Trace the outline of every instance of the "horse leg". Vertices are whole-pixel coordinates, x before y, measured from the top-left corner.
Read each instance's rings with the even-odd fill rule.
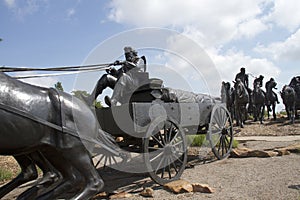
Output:
[[[264,105],[261,105],[260,108],[260,123],[263,124],[264,116],[264,112],[265,110]]]
[[[276,105],[275,101],[272,106],[273,114],[273,119],[276,120],[276,112],[275,111]]]
[[[257,120],[258,110],[257,112],[258,108],[257,105],[254,104],[253,107],[253,112],[254,120],[252,121],[256,122]]]
[[[30,156],[36,165],[42,170],[43,174],[43,176],[41,180],[34,186],[25,191],[20,195],[19,195],[18,199],[33,199],[37,197],[43,190],[49,187],[59,179],[59,175],[58,173],[45,157],[39,152],[35,152],[35,153],[30,154]]]
[[[94,166],[91,158],[89,154],[84,147],[80,147],[82,148],[74,148],[69,151],[67,151],[67,155],[66,156],[67,158],[72,164],[76,169],[85,179],[86,184],[84,190],[79,193],[75,196],[74,195],[74,200],[84,200],[92,198],[95,195],[104,187],[104,183],[99,174]]]
[[[64,193],[69,191],[74,188],[75,185],[79,186],[81,185],[80,183],[82,180],[72,165],[65,159],[60,151],[57,151],[52,149],[48,149],[42,153],[44,153],[50,163],[54,166],[56,170],[60,172],[61,176],[60,180],[59,178],[59,183],[55,183],[51,185],[46,188],[42,186],[44,185],[38,186],[40,190],[36,197],[30,199],[47,200],[55,199],[59,196]]]
[[[63,156],[63,160],[58,160],[56,155],[55,159],[51,160],[50,162],[54,161],[53,165],[59,170],[64,178],[63,182],[50,191],[37,198],[39,200],[48,200],[53,199],[64,193],[68,191],[74,187],[74,185],[79,186],[84,186],[84,190],[75,190],[78,192],[71,199],[78,200],[83,200],[92,198],[96,194],[103,188],[104,184],[97,171],[94,166],[89,154],[83,146],[78,146],[64,151],[59,153]],[[73,169],[72,171],[69,169]]]
[[[38,177],[38,174],[35,166],[31,160],[30,158],[25,155],[22,155],[18,156],[14,156],[14,157],[18,163],[21,169],[21,173],[18,176],[8,183],[0,188],[0,199],[14,189],[19,186],[29,181],[34,180]]]
[[[288,105],[285,105],[286,115],[287,113],[287,118],[289,121],[290,117],[289,109]]]
[[[291,123],[294,124],[295,120],[295,106],[293,105],[291,109]]]

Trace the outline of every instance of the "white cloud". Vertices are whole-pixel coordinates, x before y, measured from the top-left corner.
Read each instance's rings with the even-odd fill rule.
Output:
[[[75,10],[74,8],[71,8],[67,10],[67,16],[70,17],[74,15],[76,11]]]
[[[39,11],[41,7],[47,7],[48,3],[48,0],[24,0],[20,1],[12,0],[5,0],[7,7],[13,11],[15,15],[19,20],[23,20],[25,16],[34,14],[35,13]]]
[[[244,36],[253,36],[266,29],[266,28],[257,16],[261,15],[263,11],[261,7],[262,0],[250,1],[243,1],[242,3],[238,0],[229,0],[225,1],[211,0],[186,0],[184,3],[180,0],[167,0],[163,1],[157,0],[144,0],[146,1],[133,0],[128,3],[127,1],[115,0],[110,3],[110,12],[109,19],[119,23],[128,24],[134,26],[144,26],[173,27],[177,29],[183,30],[187,33],[192,33],[197,30],[196,34],[201,35],[201,39],[213,45],[218,44],[223,44],[235,38],[240,38]],[[240,31],[236,30],[240,25]],[[245,28],[246,24],[248,29]],[[251,34],[249,30],[252,30]]]
[[[237,30],[237,36],[241,36],[240,37],[244,36],[246,38],[252,38],[256,36],[258,34],[268,29],[268,26],[261,21],[262,20],[256,19],[251,19],[251,20],[240,23]]]
[[[286,28],[292,31],[298,28],[300,24],[300,11],[299,13],[300,5],[300,1],[298,0],[277,0],[272,3],[274,3],[274,7],[273,7],[271,12],[270,13],[266,18],[267,21],[272,22],[273,22],[279,26],[282,27]]]
[[[279,76],[280,72],[280,68],[271,62],[266,59],[262,58],[263,59],[256,58],[246,55],[242,52],[237,52],[233,50],[228,50],[224,55],[220,55],[216,52],[209,52],[209,56],[213,59],[215,64],[217,68],[220,73],[223,80],[230,81],[234,80],[235,76],[240,70],[241,66],[246,68],[246,73],[250,73],[250,82],[252,82],[253,77],[256,77],[260,75],[264,75],[265,76],[265,80],[269,79],[271,77],[276,78]]]
[[[298,30],[284,41],[280,42],[274,42],[266,46],[258,45],[254,50],[260,53],[270,57],[275,60],[287,60],[300,61],[300,56],[299,58],[300,52],[300,29],[298,29]]]
[[[275,9],[273,2],[268,0],[245,1],[241,2],[237,0],[220,1],[216,0],[186,0],[184,5],[181,0],[167,0],[163,1],[155,0],[144,0],[146,1],[133,0],[129,3],[121,0],[113,0],[110,5],[110,12],[109,19],[118,23],[129,25],[135,27],[155,26],[164,27],[169,27],[173,29],[178,30],[189,38],[193,39],[197,43],[208,53],[217,70],[216,77],[220,74],[222,79],[229,81],[234,79],[235,74],[239,72],[241,66],[245,66],[248,72],[254,76],[262,74],[267,78],[272,77],[277,78],[280,73],[280,68],[271,61],[264,58],[258,58],[249,55],[245,55],[242,50],[231,50],[223,49],[223,47],[233,41],[237,41],[242,43],[246,40],[251,40],[261,33],[272,28],[271,22],[271,15]],[[191,59],[201,64],[197,58],[198,55],[193,55],[193,48],[185,46],[178,41],[174,40],[170,49],[180,48],[180,52],[185,52],[190,55]],[[187,68],[188,63],[184,63],[174,59],[170,59],[167,64],[174,66],[191,78],[194,77],[185,71]],[[214,84],[216,89],[220,83],[214,77],[206,76],[207,84]],[[209,73],[209,68],[202,67],[201,69],[204,75]]]
[[[5,3],[8,8],[14,8],[16,5],[16,1],[14,0],[4,0]]]

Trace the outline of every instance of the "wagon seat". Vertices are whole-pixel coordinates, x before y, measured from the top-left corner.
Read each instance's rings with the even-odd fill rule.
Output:
[[[138,86],[134,88],[129,90],[123,91],[122,99],[117,100],[122,104],[130,103],[135,102],[151,102],[155,100],[160,98],[162,93],[162,90],[164,90],[163,83],[164,82],[160,79],[156,78],[149,78],[149,73],[147,72],[140,72],[135,74],[135,81],[137,81]],[[110,106],[110,102],[108,97],[106,95],[105,100],[105,101],[108,106]]]

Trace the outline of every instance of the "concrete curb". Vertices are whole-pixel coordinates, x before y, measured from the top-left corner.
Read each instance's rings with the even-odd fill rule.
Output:
[[[248,136],[234,137],[235,140],[240,141],[262,141],[277,142],[284,141],[282,142],[289,141],[300,141],[300,135],[296,135],[292,136]]]

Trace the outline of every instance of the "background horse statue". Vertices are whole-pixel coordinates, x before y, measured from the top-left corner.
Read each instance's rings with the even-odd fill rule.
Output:
[[[295,90],[291,87],[287,85],[285,85],[280,93],[284,103],[287,114],[289,120],[291,120],[291,123],[294,123],[295,115],[295,111],[296,95]]]
[[[236,117],[237,125],[239,125],[242,129],[244,126],[244,121],[246,120],[247,112],[247,105],[249,102],[249,95],[246,88],[239,78],[234,84],[234,104]]]
[[[0,115],[1,119],[0,128],[0,154],[17,156],[28,155],[33,152],[39,151],[54,168],[59,172],[62,177],[58,183],[54,184],[49,191],[42,189],[31,199],[55,199],[60,195],[77,187],[76,191],[71,198],[79,200],[90,199],[102,189],[104,184],[94,166],[87,147],[87,142],[83,138],[93,138],[100,133],[99,127],[97,119],[89,107],[80,100],[66,93],[60,92],[54,89],[44,88],[30,85],[14,79],[3,73],[0,73]],[[21,166],[26,164],[21,160]]]
[[[227,104],[226,105],[226,106],[228,110],[231,114],[231,118],[234,119],[235,119],[234,108],[234,89],[232,88],[230,83],[228,82],[223,82],[222,85],[222,90],[224,94],[222,96],[225,98],[222,98],[222,102]]]
[[[259,83],[255,83],[257,84],[254,84],[254,88],[252,93],[253,103],[253,107],[254,121],[257,121],[258,118],[261,124],[263,123],[265,102],[265,94],[261,88],[260,89]]]
[[[273,118],[275,121],[276,119],[276,104],[279,103],[278,98],[276,94],[273,90],[273,88],[276,89],[277,82],[273,81],[266,85],[266,97],[267,103],[266,101],[267,107],[268,120],[270,117],[269,112],[272,112]]]
[[[289,85],[291,87],[294,89],[296,95],[295,99],[296,97],[295,108],[295,118],[298,119],[299,117],[298,113],[297,115],[297,110],[299,110],[300,108],[300,76],[295,76],[297,77],[293,77]]]

